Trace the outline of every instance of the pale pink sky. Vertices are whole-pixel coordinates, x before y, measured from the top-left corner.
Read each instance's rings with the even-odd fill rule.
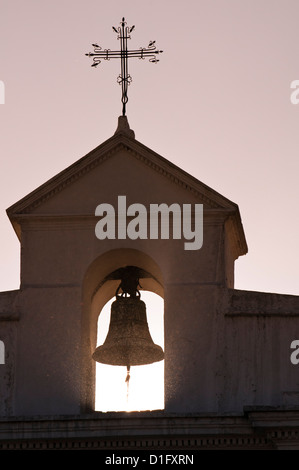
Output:
[[[0,219],[1,235],[0,258],[0,291],[19,288],[19,243],[5,212],[8,207],[100,144],[114,133],[121,110],[121,90],[116,81],[120,66],[118,61],[104,62],[95,70],[90,67],[91,59],[83,55],[92,49],[91,43],[96,42],[105,48],[117,49],[119,45],[111,26],[118,26],[123,15],[131,26],[136,25],[129,47],[139,48],[154,39],[164,52],[158,65],[136,59],[129,64],[133,81],[129,89],[128,118],[138,140],[239,205],[250,253],[236,261],[236,288],[295,294],[299,295],[298,241],[299,223],[298,209],[299,189],[299,106],[290,103],[290,83],[299,78],[299,0],[162,0],[126,0],[75,0],[0,0],[0,78],[6,86],[6,103],[0,106]]]

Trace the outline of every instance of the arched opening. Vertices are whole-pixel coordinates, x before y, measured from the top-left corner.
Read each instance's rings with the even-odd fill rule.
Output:
[[[112,366],[100,363],[96,363],[96,379],[95,410],[104,412],[113,411],[138,411],[164,409],[164,360],[152,364],[135,366],[131,366],[129,384],[125,381],[126,377],[126,368],[122,366]],[[156,294],[148,291],[141,291],[141,299],[146,303],[147,319],[151,336],[154,343],[160,345],[164,351],[164,303],[163,298]],[[111,305],[115,298],[112,298],[103,308],[98,318],[97,339],[97,346],[103,344],[106,338],[109,326],[110,318]]]
[[[114,298],[116,290],[119,284],[120,280],[118,272],[127,266],[135,266],[141,271],[140,283],[142,287],[140,291],[141,295],[146,295],[145,291],[156,294],[155,297],[163,302],[164,296],[163,277],[160,269],[157,263],[147,254],[138,250],[121,248],[109,251],[102,254],[91,263],[85,274],[82,287],[82,344],[81,349],[82,353],[81,372],[81,413],[91,412],[98,408],[95,403],[96,391],[96,361],[91,358],[97,346],[97,331],[99,314],[102,322],[105,316],[103,310],[105,305]],[[147,320],[151,322],[150,318],[155,309],[142,297],[146,304],[147,312]],[[134,370],[139,366],[133,367],[129,392],[132,404],[133,394]],[[164,329],[163,314],[161,315],[155,315],[156,320],[159,316],[162,323],[162,334],[164,337]],[[126,375],[126,369],[121,367],[118,369],[124,369],[125,378],[121,381],[123,385]],[[110,374],[109,383],[111,382],[114,374]],[[107,379],[104,379],[103,386],[107,385]],[[157,340],[157,344],[163,345],[163,342]],[[140,366],[140,368],[147,370],[145,366]],[[125,410],[129,408],[127,406],[121,408]],[[164,381],[164,376],[162,382],[162,388]],[[107,309],[110,310],[110,304]],[[110,368],[114,366],[106,366]]]

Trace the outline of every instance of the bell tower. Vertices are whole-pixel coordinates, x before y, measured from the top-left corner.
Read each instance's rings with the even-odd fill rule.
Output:
[[[92,357],[96,348],[96,321],[102,306],[114,296],[121,281],[126,282],[119,273],[129,265],[139,269],[138,278],[143,289],[159,293],[164,298],[165,366],[165,410],[178,412],[215,411],[219,407],[215,394],[211,394],[211,385],[217,389],[218,378],[210,375],[219,351],[220,332],[219,303],[224,289],[233,287],[233,261],[247,250],[238,207],[137,141],[129,128],[126,117],[121,117],[119,126],[113,136],[90,153],[8,209],[8,214],[22,246],[21,289],[16,295],[22,325],[15,372],[18,377],[15,386],[15,413],[20,414],[78,413],[94,410],[94,361]],[[164,212],[158,216],[168,216],[169,234],[167,239],[161,237],[162,223],[159,227],[159,238],[151,238],[151,208],[191,208],[191,220],[195,221],[195,207],[203,206],[203,244],[199,250],[185,250],[184,229],[179,237],[174,235],[178,213]],[[112,217],[116,227],[119,221],[127,226],[127,238],[107,234],[100,240],[96,235],[96,226],[105,216],[107,228]],[[114,208],[114,213],[95,215],[99,203]],[[136,227],[136,238],[128,236],[129,224]],[[126,209],[118,206],[119,196],[126,196]],[[143,220],[148,222],[146,236],[139,231]],[[41,398],[37,401],[32,401],[33,394]]]
[[[103,50],[95,43],[93,52],[86,55],[94,58],[92,66],[97,66],[105,58],[121,58],[122,111],[115,133],[96,148],[7,209],[7,213],[21,247],[21,280],[19,290],[0,293],[0,347],[5,345],[5,362],[0,369],[0,448],[29,448],[160,449],[211,449],[216,448],[245,449],[299,448],[299,382],[297,370],[290,359],[290,347],[299,336],[299,297],[234,289],[234,265],[236,260],[247,253],[247,245],[238,205],[172,163],[136,139],[126,116],[129,59],[147,57],[154,63],[159,52],[153,42],[137,51],[127,49],[127,40],[134,28],[127,28],[124,17],[119,28],[113,28],[121,42],[121,51]],[[164,361],[164,410],[133,413],[102,413],[95,410],[95,370],[97,361],[127,367],[127,383],[132,365]],[[152,341],[142,294],[143,290],[159,294],[164,300],[164,348]],[[97,319],[104,305],[114,297],[108,334],[102,345],[97,345]]]
[[[289,347],[297,332],[298,297],[234,290],[234,261],[248,251],[238,206],[136,140],[125,117],[121,116],[115,134],[91,152],[9,208],[7,213],[21,244],[21,284],[19,290],[0,294],[0,307],[7,361],[1,384],[6,400],[1,404],[2,417],[60,416],[79,419],[83,430],[93,419],[107,420],[108,415],[95,412],[95,359],[118,361],[113,355],[121,351],[124,367],[134,364],[129,347],[137,348],[139,360],[145,350],[148,362],[164,357],[165,408],[159,425],[170,435],[183,432],[181,428],[174,430],[168,420],[175,416],[188,421],[190,415],[238,416],[249,426],[244,410],[246,406],[282,406],[285,398],[296,401],[297,376],[289,357]],[[138,295],[138,289],[158,293],[164,300],[164,352],[149,339],[144,309]],[[106,341],[98,349],[96,344],[98,315],[107,301],[117,295]],[[281,352],[284,364],[282,381],[277,369],[269,368],[270,360],[268,349],[262,351],[261,331]],[[188,233],[201,240],[201,232],[196,233],[196,209],[202,207],[202,243],[195,244],[198,249],[185,249]],[[178,230],[177,219],[188,208],[193,227],[187,229]],[[142,412],[133,427],[138,435],[145,431]],[[127,303],[125,310],[132,314],[132,330],[123,319],[123,303]],[[150,222],[159,221],[158,237],[152,237]],[[162,214],[169,223],[168,239],[162,229]],[[272,398],[262,384],[274,384]],[[160,210],[159,218],[152,217],[152,208]],[[121,329],[129,336],[129,344],[119,333]],[[100,215],[97,209],[102,203],[107,210]],[[103,231],[100,237],[96,230],[99,220]],[[120,434],[126,425],[119,416]],[[221,433],[222,420],[214,424]],[[196,432],[204,432],[196,420]],[[258,356],[263,358],[262,364],[254,358]],[[120,206],[119,201],[126,201],[126,207]],[[259,326],[262,320],[265,324],[262,331]],[[240,368],[240,361],[248,365]]]

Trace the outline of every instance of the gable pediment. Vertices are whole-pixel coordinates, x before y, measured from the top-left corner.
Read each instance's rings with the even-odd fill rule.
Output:
[[[205,211],[226,212],[234,217],[245,241],[238,206],[229,200],[136,140],[132,134],[119,130],[112,137],[13,205],[7,209],[7,213],[19,237],[19,225],[22,219],[39,215],[45,217],[79,215],[92,216],[98,204],[104,203],[116,204],[118,195],[126,195],[130,204],[136,202],[148,205],[152,203],[203,203]]]

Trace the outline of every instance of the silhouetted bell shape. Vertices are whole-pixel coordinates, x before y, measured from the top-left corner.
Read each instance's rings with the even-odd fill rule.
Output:
[[[127,297],[117,296],[111,307],[111,318],[108,333],[104,343],[96,349],[92,356],[95,361],[105,364],[130,367],[131,366],[150,364],[164,359],[164,353],[161,347],[155,344],[151,337],[147,321],[145,303],[138,297]]]

